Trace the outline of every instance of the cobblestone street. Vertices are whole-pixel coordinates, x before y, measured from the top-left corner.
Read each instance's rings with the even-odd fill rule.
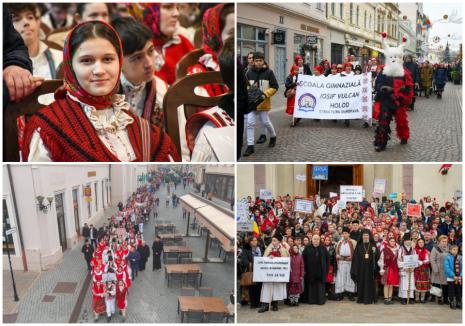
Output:
[[[296,128],[289,128],[291,119],[286,115],[285,110],[286,100],[283,95],[284,86],[281,86],[277,93],[272,99],[272,109],[269,114],[277,134],[277,143],[275,148],[269,148],[268,143],[255,145],[255,153],[248,157],[242,157],[240,161],[255,162],[298,161],[325,162],[336,161],[343,162],[360,161],[383,162],[395,161],[412,162],[424,161],[428,162],[437,161],[452,162],[461,161],[462,137],[462,87],[448,82],[441,101],[432,95],[429,99],[422,97],[417,97],[414,111],[409,112],[410,139],[408,145],[401,145],[395,134],[395,122],[391,123],[392,135],[385,152],[375,152],[373,144],[375,127],[363,128],[363,121],[352,120],[349,128],[345,127],[341,120],[336,123],[326,120],[319,122],[308,120],[302,120]],[[254,138],[259,138],[258,121]],[[243,150],[247,147],[244,143]]]
[[[251,309],[247,306],[242,308],[239,304],[237,309],[238,323],[414,323],[418,324],[427,323],[462,323],[462,310],[451,310],[448,305],[441,306],[435,303],[418,304],[403,306],[397,301],[394,305],[390,306],[383,305],[382,299],[375,305],[368,305],[358,304],[345,300],[341,302],[332,301],[328,301],[322,306],[315,305],[301,304],[297,307],[289,307],[280,303],[278,312],[257,313],[257,309]]]

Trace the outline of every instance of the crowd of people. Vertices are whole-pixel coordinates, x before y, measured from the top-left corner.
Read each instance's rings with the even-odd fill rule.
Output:
[[[400,201],[383,198],[374,198],[360,202],[347,202],[346,207],[341,209],[337,204],[339,197],[313,198],[315,210],[311,213],[296,212],[294,198],[288,195],[265,200],[248,196],[249,218],[253,225],[253,232],[238,232],[237,245],[237,275],[240,285],[241,305],[259,308],[258,313],[278,310],[278,302],[283,300],[287,306],[296,306],[302,303],[323,305],[328,300],[348,300],[366,304],[376,303],[380,297],[384,297],[384,304],[391,305],[399,298],[402,304],[425,303],[435,301],[439,304],[449,304],[451,309],[462,309],[462,210],[456,199],[440,204],[435,198],[425,197],[418,202],[404,198]],[[288,283],[253,282],[252,276],[255,257],[290,257],[290,274]],[[422,216],[414,217],[407,214],[408,203],[420,203]],[[411,265],[412,255],[417,255],[417,264]]]
[[[47,4],[29,3],[4,3],[3,20],[4,36],[3,101],[6,111],[10,102],[20,102],[46,80],[63,79],[63,85],[53,94],[47,94],[39,99],[45,107],[29,117],[21,116],[18,122],[19,145],[22,161],[218,161],[217,149],[206,139],[212,129],[234,126],[234,3],[186,3],[182,4],[168,3],[113,4],[107,3],[51,3]],[[186,68],[187,76],[212,71],[220,72],[224,85],[208,84],[196,86],[193,94],[209,97],[223,95],[218,105],[211,108],[199,108],[189,117],[179,111],[178,122],[180,143],[178,147],[173,144],[166,123],[165,93],[177,82],[176,69],[180,60],[199,48],[203,51],[200,57]],[[234,146],[230,145],[225,152],[232,154]]]
[[[150,217],[157,218],[160,199],[154,194],[160,187],[161,183],[165,182],[160,175],[152,174],[148,180],[148,184],[140,187],[127,199],[126,203],[118,203],[118,211],[105,223],[98,229],[92,224],[83,226],[82,234],[85,239],[85,243],[81,249],[92,277],[92,292],[93,296],[92,307],[94,314],[94,321],[98,321],[100,314],[106,314],[109,323],[117,308],[122,316],[122,322],[126,320],[126,311],[128,304],[128,295],[132,283],[137,277],[139,272],[145,270],[150,254],[150,249],[144,238],[144,224],[149,222]],[[163,243],[160,237],[156,236],[152,244],[153,261],[152,270],[160,270],[163,250]]]
[[[407,111],[414,111],[415,97],[424,95],[428,99],[433,92],[441,100],[447,81],[461,84],[462,72],[462,63],[460,58],[449,62],[440,62],[432,64],[427,60],[420,62],[411,54],[403,55],[403,45],[396,47],[391,47],[385,42],[383,57],[372,57],[363,62],[357,60],[356,56],[352,54],[345,56],[343,62],[331,62],[324,58],[319,64],[312,67],[299,55],[295,57],[290,71],[285,81],[284,96],[287,100],[285,111],[292,119],[290,127],[296,127],[302,118],[294,118],[295,97],[300,75],[316,76],[329,78],[367,74],[371,74],[373,86],[372,117],[365,119],[363,126],[367,128],[376,123],[380,126],[376,129],[375,148],[378,151],[384,150],[391,131],[389,125],[391,120],[395,117],[397,126],[397,134],[402,144],[406,144],[409,138]],[[248,101],[238,102],[244,115],[244,126],[238,132],[239,137],[238,143],[242,145],[242,131],[246,128],[246,139],[247,147],[242,156],[249,156],[255,152],[254,145],[267,142],[267,133],[270,138],[268,147],[275,147],[277,136],[268,114],[272,108],[270,99],[278,92],[279,86],[273,71],[265,61],[264,53],[258,52],[249,52],[247,56],[247,62],[239,74],[238,93],[240,84],[249,89],[241,91],[248,96]],[[255,130],[257,117],[260,121],[260,137],[255,141]],[[398,80],[402,82],[402,92],[396,92],[393,80]],[[344,120],[344,125],[349,128],[351,120]],[[383,32],[383,39],[387,37]],[[385,107],[392,107],[388,111]],[[259,93],[255,88],[261,89]],[[338,120],[332,120],[335,124]],[[314,120],[320,122],[319,118]]]

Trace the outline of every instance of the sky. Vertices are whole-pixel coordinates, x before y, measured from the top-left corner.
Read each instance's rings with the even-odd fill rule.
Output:
[[[423,11],[430,19],[433,24],[432,28],[430,29],[429,38],[430,43],[441,45],[445,46],[448,39],[448,34],[450,34],[449,45],[450,43],[452,49],[457,50],[460,43],[462,43],[463,22],[459,24],[438,22],[434,21],[441,20],[444,14],[451,16],[454,11],[456,11],[456,17],[463,19],[462,3],[441,3],[423,2]],[[440,43],[433,43],[433,38],[437,35],[440,39]]]

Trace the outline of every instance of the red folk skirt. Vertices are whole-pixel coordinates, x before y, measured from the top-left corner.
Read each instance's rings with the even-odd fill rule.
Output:
[[[116,304],[119,310],[120,309],[126,309],[127,305],[127,291],[121,292],[118,291],[116,295]]]
[[[399,271],[396,264],[394,267],[386,267],[385,272],[381,279],[382,284],[392,286],[399,286]]]
[[[293,116],[295,100],[295,95],[291,97],[288,97],[287,99],[286,112],[289,116]]]
[[[430,290],[431,288],[431,282],[429,266],[430,265],[426,264],[415,268],[414,273],[415,284],[415,288],[417,291],[426,292]]]
[[[99,296],[93,296],[93,302],[92,307],[94,312],[98,314],[100,314],[106,311],[106,307],[104,298]]]

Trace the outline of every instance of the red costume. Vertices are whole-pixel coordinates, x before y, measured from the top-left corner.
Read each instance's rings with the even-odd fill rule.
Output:
[[[297,83],[299,67],[295,64],[291,67],[290,74],[287,78],[286,81],[286,90],[285,95],[287,99],[286,110],[286,112],[289,116],[293,116],[294,109],[295,103],[295,99],[296,83]],[[295,58],[296,62],[298,58],[302,58],[299,56]]]
[[[384,274],[381,279],[382,284],[386,285],[399,286],[399,271],[397,261],[397,251],[396,251],[388,245],[385,245],[383,251],[384,267]]]
[[[278,218],[276,218],[272,210],[270,210],[267,215],[267,216],[264,220],[260,228],[261,228],[262,231],[265,231],[269,225],[272,229],[275,229],[277,226],[279,222]],[[271,220],[270,218],[271,216]]]
[[[92,291],[93,295],[93,302],[92,307],[95,313],[100,314],[106,311],[105,301],[103,296],[101,296],[105,293],[105,289],[104,284],[97,285],[97,283],[93,283]]]
[[[98,282],[102,282],[103,276],[103,271],[101,270],[97,271],[95,270],[92,272],[93,276],[93,281],[94,283]]]
[[[415,249],[416,253],[418,256],[418,261],[422,264],[414,269],[415,290],[425,292],[430,291],[431,287],[430,266],[429,253],[428,249],[424,247],[422,249],[417,245]]]
[[[119,310],[120,309],[121,310],[126,309],[127,305],[127,300],[128,288],[125,286],[124,285],[122,289],[118,283],[116,286],[116,304]]]

